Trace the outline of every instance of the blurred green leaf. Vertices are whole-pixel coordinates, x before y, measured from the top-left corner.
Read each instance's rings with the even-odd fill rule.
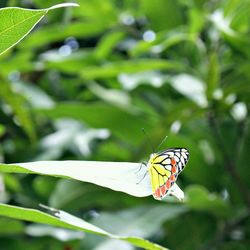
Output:
[[[20,45],[20,48],[24,49],[37,48],[47,45],[47,44],[60,41],[60,40],[68,38],[69,36],[73,36],[77,38],[82,37],[96,36],[105,30],[105,28],[102,23],[90,22],[76,22],[74,23],[69,25],[61,24],[56,24],[48,26],[34,32],[27,38],[25,42]],[[60,32],[57,31],[60,30]]]
[[[72,53],[71,55],[65,57],[58,54],[58,52],[50,52],[43,54],[44,66],[49,69],[56,69],[64,73],[78,73],[83,68],[92,64],[96,62],[96,61],[91,52],[93,51],[84,51],[80,50],[76,53]]]
[[[181,205],[171,205],[163,204],[161,205],[156,205],[140,207],[134,209],[130,209],[116,213],[117,214],[111,213],[106,213],[100,214],[97,218],[92,220],[93,223],[101,227],[106,227],[110,232],[122,234],[128,234],[130,235],[137,231],[137,235],[141,237],[147,237],[158,231],[159,227],[166,221],[170,220],[183,214],[189,209]],[[151,220],[150,224],[146,223]]]
[[[81,74],[84,80],[85,79],[95,79],[102,78],[102,79],[114,77],[122,73],[131,73],[143,71],[156,70],[181,70],[183,66],[179,63],[177,62],[159,59],[154,59],[148,60],[140,59],[138,60],[126,61],[122,61],[105,64],[102,67],[98,66],[92,66],[86,67],[81,70]]]
[[[178,205],[168,205],[164,204],[162,205],[158,205],[146,206],[138,207],[134,209],[130,209],[118,212],[119,213],[102,213],[91,221],[96,225],[107,228],[111,232],[117,233],[123,235],[132,235],[134,234],[139,237],[147,238],[152,235],[157,234],[159,229],[161,229],[163,222],[169,221],[178,216],[182,216],[187,210],[184,206]],[[101,248],[108,245],[110,249],[114,249],[116,243],[111,239],[106,239],[98,241],[98,247]],[[88,247],[92,249],[93,245],[90,245]],[[148,221],[152,221],[149,225]]]
[[[87,1],[81,2],[80,7],[75,9],[76,17],[86,20],[94,21],[99,23],[105,27],[105,29],[109,29],[111,25],[116,25],[117,20],[119,13],[119,9],[114,3],[112,0],[108,0],[100,2],[99,0],[93,0],[90,2]]]
[[[207,78],[207,85],[206,94],[208,99],[211,100],[213,96],[214,92],[219,85],[220,75],[219,68],[219,64],[217,55],[215,52],[210,55],[210,59],[209,64]]]
[[[225,17],[223,11],[219,10],[217,11],[211,15],[211,19],[215,26],[222,34],[225,40],[231,44],[234,47],[240,51],[248,56],[249,56],[249,51],[246,49],[249,47],[250,41],[249,37],[246,35],[235,30],[231,27],[231,17]]]
[[[217,231],[216,219],[208,213],[196,212],[191,210],[189,213],[183,214],[179,220],[166,221],[165,225],[165,229],[169,232],[167,237],[162,239],[163,242],[169,242],[169,246],[173,249],[174,247],[183,250],[195,248],[197,249],[201,248],[205,245],[209,245],[210,241],[212,241],[213,237],[216,235]],[[178,231],[178,237],[175,237],[176,231]],[[186,233],[191,232],[193,233]]]
[[[244,132],[246,133],[244,138],[241,138],[242,141],[238,141],[238,145],[237,145],[239,152],[239,157],[236,163],[237,169],[242,179],[249,189],[250,185],[250,184],[248,181],[250,177],[250,173],[248,171],[248,164],[247,164],[250,159],[249,151],[250,143],[250,133],[249,129],[248,129],[249,130]],[[246,127],[246,124],[243,123],[238,126],[243,126],[239,129],[243,129],[242,133],[246,128],[242,127],[245,125]]]
[[[40,197],[46,198],[52,193],[56,184],[56,180],[54,178],[46,176],[37,176],[34,181],[33,183],[33,187],[36,192],[40,195],[42,196]]]
[[[19,181],[16,177],[17,176],[14,176],[9,174],[5,174],[3,175],[4,179],[4,183],[7,189],[12,191],[17,192],[21,191],[21,185]]]
[[[16,117],[17,121],[19,124],[29,137],[33,143],[36,139],[36,134],[34,124],[31,118],[31,114],[24,99],[16,92],[14,90],[11,86],[11,85],[6,82],[1,82],[0,87],[0,98],[10,107],[12,114]]]
[[[171,0],[167,1],[161,0],[157,0],[153,2],[149,0],[142,0],[140,1],[141,5],[140,7],[148,17],[152,24],[152,28],[157,31],[163,29],[170,29],[182,24],[183,20],[183,16],[181,10],[181,6],[179,2],[177,1]]]
[[[5,133],[6,129],[4,125],[0,124],[0,137]]]
[[[149,42],[142,40],[140,41],[131,48],[130,53],[133,56],[139,56],[149,52],[154,53],[160,53],[171,48],[181,43],[188,41],[195,43],[198,36],[194,33],[187,33],[183,31],[175,30],[174,30],[170,32],[166,31],[162,31],[156,34],[156,39],[151,42]]]
[[[4,235],[13,235],[20,234],[24,232],[24,224],[22,222],[7,218],[1,217],[0,220],[0,237],[2,237]],[[7,225],[9,226],[6,226]]]
[[[189,186],[186,190],[187,202],[187,206],[195,210],[211,212],[216,215],[220,217],[231,217],[234,212],[230,206],[227,201],[224,200],[220,197],[218,195],[209,193],[204,187],[196,185],[191,185],[193,186]]]
[[[39,112],[52,119],[55,119],[65,117],[77,119],[93,127],[98,128],[106,128],[111,129],[112,133],[126,140],[136,144],[140,140],[141,136],[141,128],[145,128],[148,132],[151,126],[147,118],[142,115],[141,113],[141,117],[112,106],[110,105],[98,102],[99,103],[95,103],[83,105],[79,103],[65,103],[57,104],[54,108],[41,110]],[[133,126],[127,126],[127,124],[123,122],[125,120],[133,122]]]
[[[128,207],[132,207],[136,204],[145,204],[145,199],[139,199],[135,197],[129,196],[120,192],[114,192],[108,189],[104,189],[95,185],[72,180],[68,179],[63,179],[58,181],[55,188],[52,192],[50,196],[49,203],[50,206],[55,207],[66,210],[72,212],[78,211],[79,208],[89,211],[86,216],[91,218],[92,212],[95,214],[95,212],[91,210],[94,207],[102,208],[106,210],[108,209],[113,210],[115,207],[115,210],[123,209]],[[65,192],[67,192],[67,196],[65,196]],[[92,199],[93,196],[96,199]],[[89,202],[82,202],[87,201]]]
[[[76,203],[76,200],[80,199],[80,197],[88,192],[91,192],[89,193],[95,192],[94,188],[93,186],[92,190],[87,190],[83,187],[82,183],[68,180],[60,180],[57,184],[55,188],[52,192],[49,203],[52,207],[63,208],[68,205],[71,205],[72,203]],[[67,192],[67,194],[65,197],[65,192]]]
[[[50,236],[55,238],[59,240],[64,242],[68,241],[77,240],[84,238],[84,233],[67,229],[58,228],[51,226],[47,225],[35,224],[31,224],[26,227],[25,231],[29,236],[38,237]]]
[[[119,41],[121,41],[125,36],[124,32],[120,31],[116,31],[108,33],[104,36],[96,47],[95,51],[94,53],[96,58],[100,59],[104,59],[108,58]]]
[[[34,66],[31,61],[32,61],[32,55],[31,51],[23,51],[21,52],[20,52],[14,56],[5,58],[6,55],[7,57],[7,53],[0,55],[1,66],[0,71],[1,75],[5,77],[12,76],[16,74],[17,75],[21,72],[28,72],[34,69]]]
[[[206,18],[204,14],[201,10],[195,8],[191,8],[193,9],[190,9],[189,14],[190,24],[189,28],[191,33],[194,32],[194,33],[199,32],[202,30],[205,24],[205,18]]]
[[[66,212],[60,210],[56,210],[51,208],[51,213],[55,212],[55,217],[38,210],[12,206],[4,204],[0,204],[0,215],[21,220],[29,221],[33,222],[46,224],[69,229],[78,230],[110,237],[111,238],[123,240],[131,243],[136,246],[145,248],[151,250],[161,250],[167,249],[151,242],[138,237],[113,235],[100,228],[89,223],[81,219],[66,213]]]

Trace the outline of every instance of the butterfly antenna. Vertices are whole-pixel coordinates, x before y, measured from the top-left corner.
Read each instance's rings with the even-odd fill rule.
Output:
[[[144,128],[141,129],[145,136],[147,140],[148,144],[149,145],[150,145],[152,152],[156,152],[153,146],[149,137]]]
[[[168,137],[168,135],[166,135],[158,146],[157,148],[157,152],[166,140]]]

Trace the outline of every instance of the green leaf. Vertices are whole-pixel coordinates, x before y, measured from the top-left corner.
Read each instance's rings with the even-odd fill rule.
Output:
[[[5,133],[6,129],[4,125],[0,124],[0,137]]]
[[[189,27],[190,33],[196,33],[201,32],[205,24],[205,15],[200,10],[196,8],[191,8],[188,14],[189,14],[190,23]]]
[[[144,238],[148,238],[156,234],[163,228],[163,224],[172,220],[177,217],[181,216],[187,212],[187,207],[180,205],[171,205],[163,204],[161,205],[153,205],[141,206],[120,211],[116,212],[101,212],[99,216],[98,216],[90,221],[99,227],[104,228],[110,232],[121,235],[134,235],[139,236]],[[98,242],[94,242],[86,247],[88,249],[93,249],[93,247],[97,245],[100,249],[104,246],[109,246],[109,249],[119,249],[114,246],[118,243],[112,239],[101,238]],[[150,221],[152,223],[147,223]]]
[[[209,63],[207,77],[207,86],[206,93],[208,100],[212,100],[211,99],[213,96],[214,91],[215,91],[219,84],[220,73],[218,59],[216,52],[212,52],[214,53],[211,53]]]
[[[78,6],[77,4],[71,3],[65,3],[61,4],[55,5],[47,9],[37,10],[27,9],[15,7],[11,7],[5,8],[0,9],[0,16],[1,20],[0,25],[0,55],[15,45],[25,37],[34,27],[50,10],[63,7]]]
[[[139,199],[135,197],[130,197],[128,198],[127,194],[119,192],[114,192],[108,189],[104,189],[98,186],[69,179],[61,179],[57,181],[56,187],[52,191],[50,195],[49,202],[49,206],[55,207],[61,209],[68,211],[77,211],[78,209],[82,209],[86,211],[90,210],[94,207],[102,207],[108,210],[113,210],[114,206],[117,210],[120,208],[125,209],[123,208],[131,207],[131,203],[140,204],[144,204],[144,199]],[[86,199],[89,202],[81,202]],[[68,194],[65,196],[65,192]],[[95,199],[91,198],[95,197]]]
[[[193,33],[182,32],[178,30],[176,31],[172,31],[168,32],[164,30],[156,34],[156,38],[153,42],[149,42],[142,40],[140,41],[134,46],[130,49],[130,53],[133,57],[137,57],[146,53],[157,51],[162,52],[181,43],[188,42],[195,44],[197,43],[197,34]]]
[[[148,237],[153,234],[158,232],[159,228],[163,223],[181,215],[188,211],[187,207],[183,206],[182,204],[178,205],[161,204],[159,205],[150,205],[137,207],[124,210],[117,212],[105,212],[100,214],[100,216],[92,220],[92,222],[100,227],[104,227],[113,233],[117,234],[123,234],[126,232],[131,235],[133,232],[137,232],[144,237]],[[152,223],[148,223],[149,220]]]
[[[57,210],[52,208],[47,208],[56,216],[53,216],[38,210],[25,208],[4,204],[0,204],[0,215],[21,220],[51,225],[68,229],[77,230],[109,237],[109,238],[127,241],[138,247],[139,247],[151,250],[166,250],[166,248],[139,237],[123,236],[115,235],[108,232],[98,227],[72,215],[65,212],[61,210]]]
[[[154,125],[154,121],[149,122],[149,118],[142,118],[137,114],[130,113],[121,109],[101,102],[83,105],[75,102],[76,103],[58,103],[54,108],[48,109],[39,110],[39,112],[52,119],[64,118],[66,117],[76,119],[96,128],[107,128],[111,130],[113,134],[114,134],[133,144],[137,144],[141,138],[141,128],[144,127],[149,132],[153,123]],[[127,126],[127,123],[124,123],[124,120],[133,121],[133,126]],[[132,113],[136,110],[131,110]],[[140,115],[143,116],[143,114]]]
[[[30,140],[34,142],[36,139],[36,134],[30,111],[28,108],[26,103],[23,97],[16,93],[9,83],[5,82],[1,82],[0,87],[0,97],[5,103],[9,105],[13,114],[17,119],[17,120],[22,128],[26,133],[29,136]]]
[[[20,48],[25,49],[35,48],[44,46],[51,43],[63,40],[70,36],[73,36],[77,38],[87,38],[91,36],[95,36],[99,34],[105,30],[102,24],[101,23],[89,22],[84,23],[82,22],[76,22],[74,23],[70,23],[70,25],[66,25],[61,23],[52,24],[49,26],[47,26],[34,32],[26,39],[25,43],[20,44]],[[60,32],[57,31],[60,30]]]
[[[192,185],[187,188],[186,192],[187,202],[187,206],[195,210],[203,211],[207,211],[212,213],[216,215],[217,216],[227,218],[231,217],[233,213],[233,211],[227,202],[217,195],[215,194],[210,193],[202,186],[196,185]]]
[[[111,54],[112,50],[116,45],[119,41],[120,41],[125,37],[125,33],[121,31],[117,31],[115,32],[111,32],[105,35],[101,40],[95,49],[95,56],[99,59],[107,59],[110,54]]]
[[[173,70],[178,71],[182,69],[183,69],[183,65],[177,62],[160,59],[136,59],[138,60],[122,61],[110,63],[101,66],[90,66],[85,68],[80,72],[83,78],[86,79],[112,78],[122,73],[131,73],[147,71],[152,70]]]
[[[24,51],[20,51],[13,56],[12,57],[8,57],[7,54],[9,53],[5,53],[0,56],[1,65],[0,70],[0,74],[4,77],[8,77],[11,73],[16,72],[17,68],[20,72],[29,72],[33,69],[32,58],[32,51],[28,50]],[[6,55],[6,59],[5,57]]]
[[[7,235],[20,234],[24,232],[24,226],[22,222],[7,218],[0,217],[0,237],[4,236],[2,235]],[[9,226],[6,226],[7,225]]]
[[[86,183],[83,183],[76,181],[65,179],[63,179],[58,181],[54,190],[52,190],[49,201],[49,205],[53,207],[62,208],[68,208],[69,205],[76,203],[83,197],[80,196],[89,194],[90,192],[90,196],[87,197],[89,198],[95,193],[96,189],[95,187],[89,189],[87,185],[86,187]],[[96,193],[100,191],[97,187],[97,191]],[[65,196],[65,192],[67,192],[67,196]],[[82,203],[81,200],[80,203]]]
[[[43,198],[47,198],[53,191],[56,184],[56,182],[54,178],[46,176],[38,176],[38,177],[34,179],[33,184],[34,185],[32,185],[35,191]]]
[[[21,185],[17,177],[17,176],[5,173],[3,176],[4,178],[4,182],[6,189],[14,192],[20,192],[21,190]]]
[[[231,25],[232,19],[224,16],[224,13],[220,11],[216,11],[218,12],[211,15],[211,20],[214,24],[217,29],[221,32],[223,38],[230,44],[235,48],[248,56],[250,56],[249,50],[248,49],[250,44],[250,40],[248,36],[246,34],[239,32],[231,27]]]
[[[179,219],[166,222],[166,229],[165,229],[168,233],[166,239],[170,248],[173,249],[183,250],[192,249],[201,249],[205,245],[211,241],[216,234],[217,223],[216,218],[211,215],[207,213],[198,212],[190,211],[190,213],[183,214]],[[176,237],[176,232],[178,232],[178,237]],[[191,232],[193,233],[186,233]]]
[[[181,10],[181,5],[179,1],[169,0],[168,1],[162,0],[153,1],[149,0],[141,0],[140,2],[141,6],[140,7],[149,19],[151,21],[151,25],[154,30],[159,31],[157,30],[169,29],[173,28],[182,24],[183,20],[183,16]]]

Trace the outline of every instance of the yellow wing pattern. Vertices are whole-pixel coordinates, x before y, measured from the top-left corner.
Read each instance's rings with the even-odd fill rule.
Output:
[[[155,199],[162,199],[167,195],[168,191],[175,182],[179,174],[187,164],[189,157],[189,153],[187,149],[183,148],[175,148],[171,149],[168,149],[159,153],[152,154],[149,160],[148,165],[148,170],[150,175],[153,194]]]

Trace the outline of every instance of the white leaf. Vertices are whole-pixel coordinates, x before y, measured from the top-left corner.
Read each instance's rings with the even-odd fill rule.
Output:
[[[177,198],[178,200],[182,201],[184,198],[184,193],[175,182],[168,192],[168,194],[173,196]]]
[[[81,181],[88,182],[105,187],[118,191],[124,192],[133,196],[139,197],[143,197],[148,196],[152,194],[151,185],[148,173],[145,167],[141,167],[141,163],[119,162],[81,161],[36,161],[38,162],[20,163],[12,164],[18,166],[19,166],[34,172],[41,174],[57,176],[63,176],[75,179]]]

